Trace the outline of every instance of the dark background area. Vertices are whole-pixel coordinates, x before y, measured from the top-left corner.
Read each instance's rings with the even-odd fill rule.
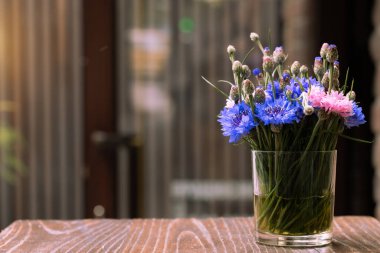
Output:
[[[345,71],[349,66],[349,80],[355,79],[354,90],[366,116],[367,124],[357,128],[346,130],[345,134],[350,136],[367,140],[373,140],[369,122],[371,122],[370,113],[370,107],[373,101],[373,86],[374,66],[369,51],[369,39],[373,30],[372,21],[372,13],[373,1],[349,0],[350,1],[342,0],[333,1],[323,0],[319,2],[319,10],[320,16],[319,21],[320,25],[317,29],[320,39],[320,43],[326,42],[338,45],[339,53],[339,59],[341,66],[340,80],[343,84],[345,76]],[[338,144],[338,156],[336,190],[336,200],[335,215],[345,215],[349,214],[362,215],[373,215],[374,210],[373,191],[373,177],[374,171],[372,165],[372,145],[359,143],[341,138]]]

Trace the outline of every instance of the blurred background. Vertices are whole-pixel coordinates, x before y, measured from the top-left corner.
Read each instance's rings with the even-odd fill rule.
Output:
[[[355,78],[355,91],[369,123],[345,133],[350,136],[372,140],[371,124],[376,130],[376,110],[371,116],[370,109],[377,91],[374,86],[375,66],[372,59],[379,59],[380,41],[373,25],[380,24],[380,2],[358,0],[317,1],[299,0],[36,0],[0,0],[0,228],[4,227],[16,219],[71,219],[101,217],[109,218],[215,216],[253,215],[250,152],[244,145],[232,146],[222,135],[216,117],[225,100],[200,79],[203,75],[213,82],[221,79],[232,80],[231,68],[225,49],[230,44],[234,45],[240,58],[253,46],[248,34],[254,31],[260,34],[264,45],[272,46],[283,45],[289,55],[288,64],[297,59],[311,68],[322,42],[335,43],[339,47],[341,70],[350,67],[350,76]],[[340,140],[338,147],[338,154],[335,215],[375,215],[375,192],[379,191],[372,160],[373,145]],[[246,62],[252,68],[261,66],[261,57],[257,50]]]

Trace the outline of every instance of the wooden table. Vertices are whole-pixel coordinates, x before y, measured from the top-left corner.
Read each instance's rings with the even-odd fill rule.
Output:
[[[346,216],[344,217],[336,217],[334,221],[334,240],[330,246],[315,248],[306,248],[302,249],[274,247],[259,245],[254,240],[254,229],[253,218],[178,219],[155,219],[115,220],[109,219],[64,221],[52,220],[22,220],[16,221],[0,233],[0,252],[150,252],[274,252],[380,252],[380,222],[371,217]]]

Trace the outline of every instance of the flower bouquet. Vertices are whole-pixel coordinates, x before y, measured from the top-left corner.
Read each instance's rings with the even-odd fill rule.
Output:
[[[260,50],[263,55],[262,68],[255,68],[252,72],[244,62],[252,50],[247,55],[242,62],[235,59],[235,48],[231,45],[226,49],[232,65],[233,81],[220,80],[230,85],[229,95],[204,78],[203,79],[226,97],[226,104],[218,117],[224,136],[228,136],[230,143],[246,142],[252,150],[254,197],[254,207],[257,241],[265,244],[291,246],[308,246],[323,245],[331,243],[335,185],[336,145],[339,136],[354,139],[342,134],[345,128],[355,127],[366,122],[361,108],[355,100],[354,82],[348,83],[348,70],[342,85],[339,80],[340,73],[337,46],[323,43],[319,57],[315,57],[313,69],[314,75],[310,75],[308,67],[295,61],[288,68],[285,63],[287,56],[282,47],[276,47],[272,52],[270,48],[263,47],[257,34],[251,33],[250,38]]]

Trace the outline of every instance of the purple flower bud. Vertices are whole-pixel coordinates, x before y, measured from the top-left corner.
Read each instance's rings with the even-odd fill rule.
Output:
[[[319,76],[320,79],[323,76],[324,72],[323,64],[322,59],[321,57],[315,57],[314,66],[313,65],[313,70],[315,74],[315,75]]]
[[[253,75],[258,76],[261,72],[262,71],[258,68],[256,68],[252,71]]]
[[[291,71],[293,75],[297,76],[299,74],[301,65],[300,64],[298,61],[294,61],[291,67]]]
[[[291,77],[290,74],[285,72],[284,74],[283,72],[282,78],[286,84],[289,84],[290,82]]]
[[[321,79],[321,84],[326,88],[324,89],[328,89],[329,85],[329,79],[330,81],[329,74],[327,71],[323,76],[322,81]]]
[[[335,66],[339,67],[340,64],[339,61],[335,61],[334,63],[334,67]]]
[[[338,50],[336,46],[337,45],[332,44],[328,46],[326,54],[326,58],[328,62],[333,63],[338,59]]]
[[[248,79],[245,79],[242,84],[244,93],[247,94],[252,94],[254,90],[254,86],[252,82]]]
[[[263,69],[266,73],[267,72],[271,73],[273,71],[274,65],[273,58],[269,56],[265,55],[264,57],[263,55]]]
[[[334,65],[333,76],[335,78],[339,78],[340,73],[339,68],[338,66]]]
[[[258,88],[254,91],[253,100],[256,104],[257,103],[261,104],[265,102],[266,98],[265,92],[262,88]]]
[[[282,47],[280,46],[281,47],[276,47],[273,53],[273,58],[275,63],[279,64],[283,64],[285,60],[286,56],[285,55]]]
[[[323,44],[320,50],[320,55],[323,59],[324,58],[326,57],[327,49],[329,46],[329,44],[327,43],[323,43]]]
[[[239,100],[239,91],[238,86],[232,86],[230,90],[230,99],[236,102],[237,101]]]
[[[270,51],[269,47],[265,47],[264,50],[264,55],[269,56],[270,55]]]

